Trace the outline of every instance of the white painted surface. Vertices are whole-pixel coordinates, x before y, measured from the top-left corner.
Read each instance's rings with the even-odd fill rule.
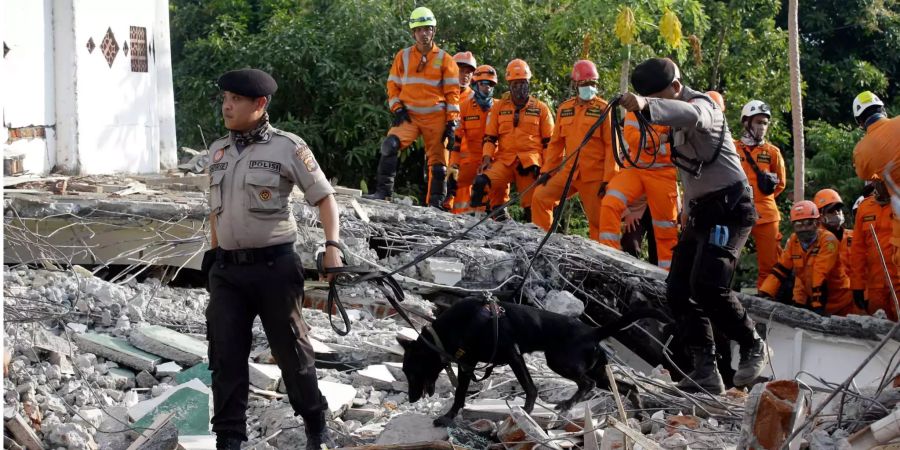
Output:
[[[11,49],[3,68],[3,127],[45,126],[56,128],[53,139],[40,140],[45,148],[42,156],[36,149],[36,144],[20,145],[26,153],[25,168],[45,175],[56,163],[65,172],[83,174],[130,173],[157,173],[161,167],[170,168],[176,166],[177,160],[167,0],[144,0],[123,2],[118,0],[1,0],[4,13],[2,18],[3,38]],[[132,72],[133,43],[130,34],[132,26],[145,28],[147,47],[147,72]],[[111,66],[103,56],[102,42],[110,29],[118,48]],[[96,46],[91,53],[86,46],[90,38]],[[123,52],[126,41],[129,47],[128,56]]]

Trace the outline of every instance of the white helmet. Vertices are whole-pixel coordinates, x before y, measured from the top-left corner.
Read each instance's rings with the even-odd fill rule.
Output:
[[[854,97],[852,109],[855,118],[858,118],[865,110],[871,106],[884,106],[884,103],[875,94],[870,91],[865,91]]]
[[[770,118],[771,118],[771,110],[769,106],[765,103],[759,100],[752,100],[742,107],[741,117],[742,122],[745,118],[752,117],[759,114],[763,114]]]

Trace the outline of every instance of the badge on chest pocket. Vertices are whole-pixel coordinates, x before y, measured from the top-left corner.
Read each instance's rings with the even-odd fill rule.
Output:
[[[248,209],[251,211],[264,211],[269,212],[281,210],[285,205],[279,190],[280,178],[279,174],[259,172],[260,173],[248,173],[246,177],[246,183],[245,187],[248,197]]]

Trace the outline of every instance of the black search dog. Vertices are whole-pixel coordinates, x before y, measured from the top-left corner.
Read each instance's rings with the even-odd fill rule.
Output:
[[[478,363],[492,363],[496,365],[509,365],[526,394],[524,410],[529,413],[533,410],[537,395],[537,390],[521,354],[543,350],[548,365],[554,372],[577,383],[578,388],[574,395],[557,406],[559,411],[566,411],[584,398],[594,387],[609,388],[609,382],[605,370],[608,360],[599,343],[639,319],[650,318],[667,323],[671,321],[665,314],[653,309],[639,309],[628,312],[611,323],[599,328],[591,327],[574,318],[523,305],[466,300],[456,303],[437,317],[431,325],[422,331],[417,340],[397,338],[404,350],[403,370],[408,380],[410,402],[414,402],[426,395],[433,395],[436,381],[447,362],[452,360],[458,364],[458,383],[453,404],[448,412],[434,421],[435,426],[448,426],[464,405],[469,383],[474,377],[474,369]],[[494,313],[499,314],[495,326]]]

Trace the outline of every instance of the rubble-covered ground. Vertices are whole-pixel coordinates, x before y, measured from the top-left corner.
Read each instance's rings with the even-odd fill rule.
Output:
[[[201,361],[203,357],[188,347],[184,354],[146,340],[142,332],[156,325],[178,330],[187,338],[202,343],[206,331],[201,319],[209,296],[204,290],[166,287],[154,279],[122,285],[107,282],[82,269],[62,271],[4,267],[5,313],[4,338],[11,357],[4,383],[4,412],[8,448],[26,444],[28,437],[14,434],[10,422],[24,423],[45,448],[88,449],[125,449],[145,428],[136,427],[135,410],[177,391],[176,387],[190,381],[178,375],[191,369],[168,360]],[[303,311],[317,345],[318,375],[334,418],[328,423],[346,445],[447,440],[471,448],[484,448],[494,442],[536,439],[509,414],[511,405],[521,404],[523,392],[507,368],[498,368],[492,377],[474,386],[461,419],[448,432],[429,423],[449,406],[453,387],[443,374],[435,396],[409,404],[400,364],[401,351],[395,340],[398,333],[414,337],[414,332],[394,317],[377,318],[364,311],[353,312],[352,333],[341,338],[330,328],[326,314],[309,308]],[[618,377],[624,382],[637,382],[644,389],[642,410],[625,398],[624,408],[633,428],[666,449],[737,448],[748,393],[734,390],[719,398],[688,396],[673,389],[667,372],[659,368],[647,375],[619,366]],[[249,448],[300,448],[305,442],[301,421],[295,418],[274,372],[250,370],[254,388],[248,410]],[[540,392],[539,405],[532,415],[560,444],[585,445],[584,406],[579,405],[562,418],[546,409],[572,394],[575,385],[551,372],[539,354],[526,358]],[[866,395],[879,398],[877,408],[857,397],[845,403],[842,413],[845,422],[882,417],[896,405],[900,393],[895,387]],[[594,425],[605,432],[599,441],[617,439],[617,430],[604,423],[606,416],[619,416],[613,394],[596,389],[589,405]],[[171,357],[150,354],[144,359],[122,354],[84,338],[94,334],[152,346]],[[808,436],[812,448],[849,448],[846,431],[819,429]],[[269,368],[272,362],[259,321],[254,326],[255,343],[251,361],[253,367]],[[434,306],[414,294],[405,302],[428,314]],[[348,387],[339,404],[332,404],[331,388]],[[344,292],[345,298],[375,294],[355,287]],[[563,311],[574,308],[562,299],[552,305]],[[57,311],[39,308],[48,302],[57,305]],[[203,370],[195,373],[202,392]],[[177,422],[179,429],[192,426]]]

